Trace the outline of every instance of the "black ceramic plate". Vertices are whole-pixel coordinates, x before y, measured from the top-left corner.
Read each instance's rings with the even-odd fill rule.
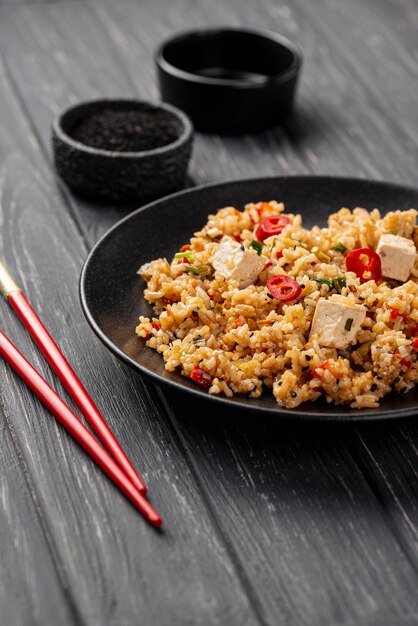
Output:
[[[327,177],[290,177],[286,178],[264,178],[208,185],[177,193],[139,209],[118,223],[99,241],[90,254],[82,271],[80,285],[82,307],[89,323],[102,342],[119,358],[143,375],[150,377],[157,383],[166,384],[207,399],[219,410],[227,410],[232,407],[250,409],[255,412],[268,413],[273,417],[282,416],[323,420],[361,420],[403,417],[418,413],[418,389],[403,396],[392,394],[384,399],[379,409],[356,410],[343,406],[328,405],[325,401],[304,404],[293,410],[279,408],[268,389],[259,400],[237,395],[230,399],[220,396],[212,396],[178,373],[169,373],[165,370],[162,358],[134,334],[139,315],[151,316],[152,310],[143,297],[144,281],[135,273],[140,265],[152,259],[163,256],[170,258],[206,221],[207,215],[220,207],[231,205],[241,208],[248,202],[274,199],[284,201],[289,212],[301,213],[306,226],[325,225],[328,214],[344,206],[351,208],[361,206],[370,210],[376,207],[385,212],[396,209],[404,210],[418,205],[418,190],[381,182]]]

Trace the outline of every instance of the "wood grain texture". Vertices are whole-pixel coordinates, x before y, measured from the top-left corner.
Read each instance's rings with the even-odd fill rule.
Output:
[[[0,94],[2,121],[0,129],[2,202],[0,243],[1,255],[16,274],[31,301],[101,406],[111,426],[149,485],[153,501],[164,517],[167,526],[160,534],[149,527],[51,417],[19,382],[4,363],[0,364],[2,374],[0,388],[5,406],[40,507],[59,569],[64,573],[71,601],[76,608],[77,623],[97,625],[165,624],[182,623],[185,617],[192,624],[257,623],[257,618],[243,589],[225,545],[214,527],[188,467],[177,445],[178,439],[146,384],[114,362],[94,339],[82,316],[78,302],[77,281],[85,251],[83,243],[55,188],[38,143],[22,115],[2,66],[0,76]],[[2,321],[10,336],[52,384],[61,389],[11,312],[3,305]],[[52,613],[55,605],[45,593],[44,604]],[[30,519],[22,514],[22,524],[29,528]],[[44,568],[43,560],[37,559],[36,568]]]
[[[239,623],[290,624],[418,624],[416,532],[416,430],[413,424],[336,429],[328,427],[294,428],[290,423],[245,420],[239,415],[211,415],[205,405],[174,394],[157,392],[114,362],[85,330],[75,298],[74,279],[84,249],[71,221],[74,216],[82,239],[89,245],[125,211],[88,205],[69,196],[71,218],[53,189],[44,168],[39,179],[48,181],[42,200],[53,195],[40,223],[53,219],[50,229],[55,251],[64,244],[64,258],[51,275],[51,287],[59,293],[63,277],[68,284],[64,308],[61,296],[54,301],[59,310],[45,305],[46,292],[38,277],[47,275],[52,259],[41,260],[42,232],[28,244],[34,225],[24,222],[7,251],[22,254],[23,242],[31,251],[20,271],[32,268],[34,295],[56,333],[62,322],[78,321],[69,333],[63,332],[65,347],[89,384],[118,417],[111,422],[136,458],[143,454],[153,472],[151,487],[156,503],[169,508],[169,539],[132,531],[134,517],[84,459],[72,460],[54,485],[47,485],[43,505],[56,540],[66,541],[59,557],[85,621],[98,624],[104,615],[114,623],[130,624],[147,609],[150,623],[179,623]],[[418,114],[416,106],[417,11],[411,0],[340,3],[330,0],[255,3],[176,0],[168,5],[160,0],[134,2],[107,2],[4,10],[0,15],[0,45],[9,75],[45,154],[48,150],[50,116],[77,99],[107,95],[131,95],[157,99],[152,53],[157,42],[176,30],[211,24],[246,24],[274,29],[294,39],[304,49],[305,61],[296,114],[286,127],[257,135],[236,138],[197,135],[191,175],[195,183],[271,174],[318,173],[367,176],[416,184]],[[75,564],[71,550],[77,538],[82,542],[92,526],[85,519],[78,535],[67,525],[57,528],[54,499],[62,489],[72,504],[71,521],[83,508],[67,475],[89,478],[94,494],[106,493],[104,506],[92,496],[84,505],[98,507],[94,527],[101,532],[100,514],[107,520],[105,537],[95,537],[81,563]],[[153,577],[163,573],[156,602],[143,587],[136,589],[125,570],[142,582],[150,566]],[[86,572],[99,576],[100,594],[92,600]],[[33,163],[38,166],[43,157],[34,139]],[[39,486],[41,479],[33,461],[30,474]],[[198,540],[192,542],[188,533],[196,523]],[[118,556],[120,567],[115,573],[109,565]],[[25,409],[18,401],[13,409],[16,416]],[[114,586],[123,573],[123,592]],[[19,177],[29,185],[31,171]],[[47,441],[61,434],[54,428]],[[97,385],[98,378],[106,382],[106,390]],[[57,458],[50,457],[50,466],[56,468]],[[161,401],[166,403],[167,413],[161,413]],[[30,193],[17,203],[24,206]],[[212,554],[210,536],[216,539]],[[23,141],[19,151],[28,152]]]
[[[0,424],[2,440],[0,460],[0,524],[1,546],[0,583],[0,623],[10,626],[25,626],[29,624],[40,626],[54,626],[58,623],[76,625],[76,620],[63,585],[65,580],[57,570],[57,563],[51,553],[45,524],[42,513],[39,509],[37,501],[33,499],[32,487],[26,473],[26,468],[14,441],[14,432],[10,430],[10,425],[4,412],[0,409]],[[48,604],[43,600],[48,596]]]

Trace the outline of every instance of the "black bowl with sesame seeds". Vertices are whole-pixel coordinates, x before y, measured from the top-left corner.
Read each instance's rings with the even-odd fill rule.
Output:
[[[56,171],[64,181],[77,195],[103,203],[128,203],[160,197],[181,188],[184,184],[192,148],[193,128],[189,119],[184,113],[172,106],[129,99],[102,99],[78,103],[66,109],[56,117],[52,125],[52,143]]]

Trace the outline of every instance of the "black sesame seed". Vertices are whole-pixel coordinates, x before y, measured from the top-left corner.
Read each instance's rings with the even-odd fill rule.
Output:
[[[91,147],[119,152],[142,151],[158,148],[174,142],[178,138],[179,132],[175,124],[169,117],[157,116],[153,112],[142,110],[116,110],[105,108],[90,115],[74,125],[71,131],[71,136],[78,141]]]
[[[242,243],[240,247],[243,252],[245,249],[244,245]]]
[[[193,310],[192,313],[193,316],[196,317],[198,316],[198,312]]]
[[[400,381],[400,377],[396,377],[394,380],[394,383],[398,383]]]
[[[282,385],[282,381],[279,381],[278,384],[278,386],[281,386]]]
[[[306,371],[310,369],[310,367],[308,366],[304,366],[303,368],[302,366],[302,371]]]
[[[305,284],[300,284],[300,286],[303,290],[306,286]]]
[[[297,393],[294,391],[292,391],[290,395],[291,395],[292,398],[296,398],[297,397]]]
[[[373,392],[376,391],[377,387],[377,384],[374,383],[371,387],[371,391]]]
[[[366,299],[364,297],[360,296],[358,296],[358,298],[360,301],[364,301]]]
[[[380,376],[375,377],[379,380],[380,380],[384,379]]]
[[[313,358],[309,355],[305,355],[306,360],[309,361]]]
[[[274,296],[272,294],[268,293],[267,292],[267,297],[271,299],[274,299]]]

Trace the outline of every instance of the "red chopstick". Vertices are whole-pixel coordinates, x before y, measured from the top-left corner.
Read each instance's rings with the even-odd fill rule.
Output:
[[[150,524],[156,527],[161,525],[162,519],[145,498],[130,481],[114,460],[98,442],[72,411],[18,350],[0,329],[0,354],[6,359],[27,385],[40,399],[43,403],[109,477],[130,500],[142,514]]]
[[[72,368],[33,309],[20,288],[15,282],[4,265],[0,261],[0,290],[13,308],[46,358],[49,364],[56,374],[87,420],[120,467],[138,490],[145,494],[147,490],[146,486],[134,468],[90,396]]]

